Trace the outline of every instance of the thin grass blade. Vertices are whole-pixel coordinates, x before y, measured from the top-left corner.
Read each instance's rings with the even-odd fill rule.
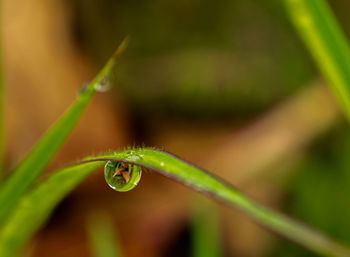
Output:
[[[0,256],[5,257],[11,257],[16,255],[23,246],[33,235],[47,219],[59,202],[72,190],[89,174],[97,168],[103,163],[95,162],[76,166],[69,167],[50,176],[47,180],[42,183],[31,192],[22,198],[13,213],[0,231]]]
[[[286,6],[291,19],[304,42],[322,73],[327,80],[330,87],[337,98],[348,120],[350,121],[350,50],[348,42],[344,34],[336,20],[330,8],[325,0],[284,0]]]
[[[99,86],[110,73],[115,63],[117,58],[126,47],[127,41],[123,41],[117,50],[101,71],[78,97],[74,104],[65,112],[53,126],[49,129],[12,174],[4,183],[0,189],[0,224],[4,221],[5,217],[9,214],[12,208],[29,187],[42,172],[74,127]]]
[[[89,216],[87,225],[89,237],[89,245],[93,256],[98,257],[122,257],[121,250],[121,246],[117,237],[116,233],[115,228],[111,219],[107,214],[101,213],[94,213]]]
[[[257,222],[275,232],[297,243],[314,252],[324,256],[337,256],[341,257],[350,256],[350,249],[316,230],[257,203],[229,184],[195,166],[190,164],[175,156],[166,152],[148,148],[136,148],[99,156],[87,158],[80,163],[74,166],[66,168],[54,174],[44,183],[38,186],[35,190],[24,197],[14,212],[8,219],[0,235],[0,255],[5,257],[10,256],[24,244],[40,227],[45,221],[56,204],[76,185],[97,167],[101,166],[107,161],[118,161],[138,165],[157,172],[165,176],[173,179],[195,190],[214,197],[231,205],[239,209],[248,215]]]
[[[196,197],[196,201],[194,202],[192,226],[192,257],[219,257],[223,256],[221,244],[219,211],[215,203],[207,198],[200,197]]]

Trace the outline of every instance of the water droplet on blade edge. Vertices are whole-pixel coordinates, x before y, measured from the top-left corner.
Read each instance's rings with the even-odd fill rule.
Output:
[[[131,190],[137,186],[141,178],[142,170],[140,166],[132,164],[120,162],[112,161],[108,161],[105,166],[104,171],[105,180],[110,187],[115,190],[121,192],[125,192]]]
[[[112,85],[111,86],[110,76],[108,75],[109,76],[105,76],[97,85],[96,83],[95,89],[96,91],[101,92],[105,92],[111,89]]]

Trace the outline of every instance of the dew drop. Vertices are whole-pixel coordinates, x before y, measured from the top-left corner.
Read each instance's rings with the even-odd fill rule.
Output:
[[[95,89],[96,91],[101,92],[105,92],[111,89],[112,85],[111,86],[110,76],[108,75],[109,76],[105,76],[97,85],[96,83]]]
[[[144,155],[136,154],[135,151],[131,150],[133,151],[127,152],[125,157],[128,161],[132,162],[136,162],[141,160],[143,156]]]
[[[108,161],[105,166],[104,171],[105,180],[110,187],[115,190],[121,192],[125,192],[130,190],[136,187],[139,182],[141,177],[142,171],[141,167],[137,165],[120,162],[112,161]]]
[[[78,96],[85,92],[86,91],[90,84],[91,83],[84,83],[79,87],[78,92]]]

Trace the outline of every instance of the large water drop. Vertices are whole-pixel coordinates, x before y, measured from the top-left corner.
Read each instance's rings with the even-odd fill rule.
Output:
[[[105,180],[110,187],[115,190],[121,192],[125,192],[130,190],[137,186],[139,182],[141,177],[142,171],[141,167],[136,165],[120,162],[112,161],[108,161],[105,166],[104,171]]]

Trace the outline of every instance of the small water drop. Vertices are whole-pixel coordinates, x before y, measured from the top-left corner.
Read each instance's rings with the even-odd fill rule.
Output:
[[[78,96],[85,92],[86,91],[90,84],[91,83],[84,83],[79,87],[78,92]]]
[[[163,167],[165,165],[164,162],[162,162],[159,164]]]
[[[137,153],[135,151],[131,151],[127,153],[125,157],[128,161],[132,162],[136,162],[141,160],[143,156],[139,154],[135,154]]]
[[[110,76],[108,75],[109,76],[105,76],[97,85],[96,83],[95,89],[96,91],[101,92],[105,92],[111,89],[112,85],[111,86]]]
[[[141,177],[142,171],[141,167],[137,165],[120,162],[112,161],[108,161],[105,166],[104,171],[105,180],[110,187],[115,190],[121,192],[125,192],[130,190],[136,187],[139,182]]]

